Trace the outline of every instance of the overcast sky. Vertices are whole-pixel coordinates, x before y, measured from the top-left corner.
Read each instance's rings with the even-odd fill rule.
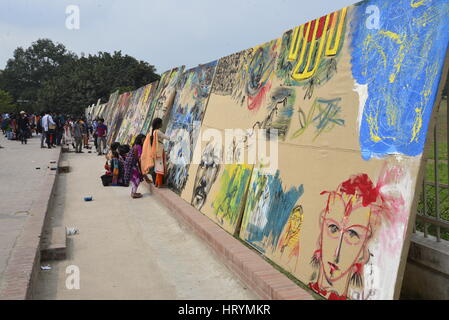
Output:
[[[168,0],[0,0],[0,69],[4,68],[8,59],[12,57],[14,49],[19,46],[26,47],[39,38],[49,38],[53,41],[63,43],[71,52],[88,54],[100,51],[112,52],[116,50],[153,64],[159,73],[176,66],[183,65],[191,67],[214,60],[227,55],[279,37],[286,30],[328,13],[357,2],[352,0]],[[66,9],[67,5],[78,5],[80,10],[80,30],[70,30],[66,28]]]

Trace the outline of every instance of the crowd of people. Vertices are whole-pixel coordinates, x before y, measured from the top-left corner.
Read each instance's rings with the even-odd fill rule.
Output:
[[[131,198],[142,198],[142,194],[137,192],[140,183],[144,180],[150,183],[153,182],[156,188],[163,187],[166,168],[165,153],[163,145],[163,140],[170,140],[170,137],[166,136],[160,129],[162,126],[162,119],[154,118],[149,137],[142,134],[137,135],[131,145],[116,142],[112,143],[106,156],[106,162],[105,166],[106,172],[102,177],[103,185],[108,186],[131,186]],[[152,178],[150,181],[148,174]]]
[[[27,144],[27,140],[35,135],[40,137],[40,147],[50,149],[58,146],[73,147],[76,153],[83,153],[83,147],[86,149],[92,149],[88,144],[92,136],[98,155],[105,155],[106,145],[107,127],[104,123],[104,120],[99,118],[89,121],[84,117],[75,117],[48,111],[37,114],[32,113],[28,115],[24,110],[17,114],[0,114],[0,121],[2,132],[7,139],[19,141],[23,144]]]
[[[142,194],[137,192],[139,185],[144,179],[149,183],[153,182],[156,187],[163,187],[166,168],[165,154],[163,141],[171,139],[161,131],[162,119],[157,118],[152,121],[152,128],[149,136],[140,134],[135,137],[130,145],[116,142],[107,147],[106,142],[108,128],[104,123],[104,119],[99,118],[89,121],[84,117],[75,117],[47,111],[39,114],[28,114],[23,111],[18,114],[0,114],[0,122],[2,131],[7,139],[19,141],[23,144],[27,144],[27,140],[33,136],[40,137],[40,147],[49,149],[61,146],[68,148],[72,147],[76,153],[84,153],[83,148],[91,150],[89,143],[92,137],[98,155],[106,155],[105,174],[101,177],[104,186],[131,186],[131,198],[141,198]],[[148,175],[152,177],[151,181]]]

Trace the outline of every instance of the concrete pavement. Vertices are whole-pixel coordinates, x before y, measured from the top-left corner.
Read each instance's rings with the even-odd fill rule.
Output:
[[[63,160],[67,159],[70,164],[70,173],[58,175],[53,204],[48,214],[50,223],[48,227],[65,226],[78,228],[81,233],[69,237],[66,260],[48,262],[52,270],[40,271],[34,293],[35,299],[258,299],[255,295],[246,288],[218,259],[209,247],[187,228],[170,215],[167,208],[162,204],[141,185],[139,191],[145,195],[142,199],[130,199],[130,188],[116,187],[102,187],[100,177],[103,173],[104,158],[92,153],[76,154],[63,154]],[[80,273],[80,289],[66,289],[66,268],[71,265],[78,266]],[[86,202],[82,199],[89,194],[93,196],[93,202]]]
[[[23,229],[30,217],[30,213],[32,208],[40,205],[42,193],[43,185],[47,180],[45,178],[49,173],[50,169],[48,168],[50,160],[57,160],[59,153],[59,149],[40,149],[40,137],[35,137],[28,140],[28,144],[24,145],[17,141],[9,141],[0,134],[0,144],[3,148],[0,149],[0,294],[5,284],[5,271],[8,265],[11,261],[12,254],[18,245],[17,242],[20,236],[23,235]],[[39,239],[35,239],[36,244]],[[33,260],[28,262],[32,264]]]

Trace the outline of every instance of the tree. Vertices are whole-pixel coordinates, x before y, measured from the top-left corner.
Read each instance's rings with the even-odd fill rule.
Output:
[[[115,91],[120,88],[126,88],[127,91],[134,90],[151,82],[158,80],[160,76],[155,73],[155,68],[147,63],[136,59],[127,55],[122,55],[119,50],[112,55],[108,53],[100,52],[96,55],[91,55],[74,60],[61,66],[58,70],[55,76],[45,82],[41,91],[39,91],[38,104],[43,108],[47,109],[60,110],[65,113],[80,114],[86,106],[95,102],[100,98],[104,101],[108,100],[111,92]]]
[[[16,106],[13,102],[13,97],[7,92],[3,90],[0,90],[0,113],[8,113],[17,112]]]
[[[44,82],[52,78],[56,73],[59,67],[67,63],[76,59],[76,55],[70,52],[61,44],[54,44],[50,39],[39,39],[26,49],[19,47],[14,51],[13,58],[8,60],[5,70],[1,74],[1,88],[11,93],[15,100],[29,101],[28,107],[35,109],[37,107],[36,103],[39,89],[40,90]]]
[[[48,39],[39,39],[28,48],[24,49],[20,47],[15,50],[13,58],[8,60],[6,68],[0,74],[0,88],[9,92],[17,103],[18,107],[28,111],[40,111],[47,109],[69,113],[81,113],[86,106],[95,102],[100,98],[104,101],[108,101],[110,93],[119,88],[123,89],[132,90],[159,79],[154,66],[117,51],[112,54],[103,52],[93,55],[79,57],[66,49],[64,45],[54,43]]]

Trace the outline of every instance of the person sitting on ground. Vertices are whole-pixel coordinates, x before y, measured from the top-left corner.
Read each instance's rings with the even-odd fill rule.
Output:
[[[121,162],[120,161],[120,156],[118,152],[116,151],[112,151],[111,167],[112,175],[112,186],[118,186],[123,184],[123,166]]]
[[[105,169],[110,172],[112,171],[110,169],[111,165],[110,161],[112,160],[113,156],[113,154],[111,154],[115,151],[118,151],[119,146],[120,148],[120,144],[119,142],[115,142],[111,144],[110,149],[107,153],[105,157],[106,157]]]

